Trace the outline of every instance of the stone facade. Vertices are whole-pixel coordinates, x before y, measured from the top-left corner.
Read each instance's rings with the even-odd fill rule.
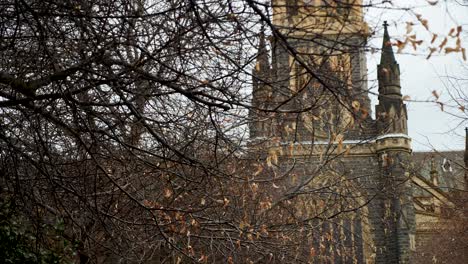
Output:
[[[355,5],[347,11],[334,11],[332,15],[318,16],[309,13],[327,11],[296,5],[287,0],[274,0],[273,5],[273,21],[279,30],[271,40],[269,52],[263,32],[260,38],[256,67],[253,71],[253,93],[250,130],[251,141],[250,148],[260,158],[269,162],[274,159],[282,175],[290,176],[289,186],[300,191],[320,188],[334,181],[335,192],[340,193],[352,190],[354,200],[345,202],[352,211],[340,206],[341,214],[335,221],[342,223],[341,227],[321,226],[317,230],[336,234],[334,250],[330,250],[327,262],[317,260],[321,263],[410,263],[411,253],[415,244],[415,216],[410,174],[411,158],[411,140],[407,134],[407,112],[401,93],[399,74],[400,70],[393,53],[386,24],[381,62],[378,67],[379,83],[379,103],[376,107],[376,119],[372,118],[367,88],[367,66],[363,47],[368,35],[367,25],[363,20],[361,7]],[[340,234],[351,231],[347,239],[340,239]],[[350,251],[352,255],[342,256],[341,251]],[[312,206],[315,201],[305,201]],[[338,212],[331,210],[329,214],[333,215]]]
[[[468,159],[464,158],[468,153],[468,145],[465,151],[419,152],[415,152],[412,157],[413,169],[412,181],[413,185],[413,200],[415,208],[416,222],[416,250],[413,263],[426,263],[430,262],[445,263],[466,263],[468,256],[464,247],[460,247],[466,240],[466,223],[468,218],[466,214],[467,206],[466,186],[468,173]],[[451,254],[438,252],[441,247],[447,249]],[[446,259],[442,256],[450,256],[452,258]]]

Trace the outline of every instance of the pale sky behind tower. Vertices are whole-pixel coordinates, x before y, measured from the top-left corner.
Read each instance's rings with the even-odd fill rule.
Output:
[[[448,54],[435,52],[430,59],[426,59],[430,51],[429,48],[439,46],[452,28],[462,25],[461,45],[468,50],[468,6],[458,5],[456,0],[438,1],[438,5],[431,5],[428,0],[395,0],[380,6],[386,8],[369,8],[366,12],[366,20],[374,33],[370,39],[370,45],[378,50],[382,47],[383,23],[386,19],[389,24],[389,31],[393,41],[405,39],[407,28],[407,22],[414,22],[413,30],[409,35],[416,34],[416,39],[425,41],[415,51],[409,43],[401,53],[396,54],[396,59],[400,65],[401,75],[402,94],[410,96],[411,100],[407,102],[409,134],[413,141],[413,149],[417,151],[432,150],[464,150],[465,141],[466,111],[464,124],[461,118],[454,117],[447,113],[448,109],[454,113],[463,115],[462,111],[456,108],[450,109],[445,104],[450,98],[447,88],[451,85],[446,76],[458,77],[468,79],[468,61],[463,61],[461,53],[452,53]],[[376,70],[380,57],[380,51],[368,53],[368,69],[371,92],[377,93]],[[434,90],[440,97],[439,101],[444,103],[444,112],[441,109],[440,104],[433,102],[416,102],[420,101],[435,101]],[[446,47],[455,47],[456,39],[450,37]],[[427,20],[430,32],[421,25],[423,18]],[[468,94],[468,81],[464,81],[466,87],[457,87]],[[432,33],[438,34],[438,38],[431,45]],[[370,96],[373,104],[377,104],[377,96]],[[422,20],[418,21],[417,14],[421,15]],[[381,1],[367,0],[374,3]],[[395,54],[398,47],[394,47]],[[372,112],[375,114],[375,108]],[[464,4],[468,5],[468,1]]]

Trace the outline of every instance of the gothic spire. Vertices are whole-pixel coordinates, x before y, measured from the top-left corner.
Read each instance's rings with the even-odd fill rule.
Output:
[[[390,40],[390,36],[388,32],[388,24],[385,20],[384,27],[384,37],[382,47],[382,51],[380,64],[378,66],[379,93],[380,95],[393,97],[397,99],[401,100],[400,73],[399,66],[395,58],[391,44]]]
[[[396,62],[394,54],[392,47],[390,36],[388,32],[388,25],[387,21],[384,21],[384,35],[382,49],[382,53],[381,58],[380,65],[389,65],[396,64]]]
[[[401,92],[400,75],[400,69],[394,55],[390,40],[390,36],[388,32],[388,24],[385,20],[384,27],[384,36],[382,48],[381,60],[378,69],[379,103],[376,107],[376,111],[377,115],[380,120],[380,131],[390,133],[400,133],[407,134],[407,112]]]
[[[268,51],[266,45],[264,29],[264,28],[263,24],[260,32],[259,35],[259,44],[257,56],[256,67],[255,69],[257,73],[263,74],[267,72],[270,68],[268,56]]]

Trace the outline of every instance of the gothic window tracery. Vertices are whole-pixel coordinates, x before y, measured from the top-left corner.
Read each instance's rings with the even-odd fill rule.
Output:
[[[303,109],[310,108],[312,109],[301,114],[301,125],[306,133],[310,133],[316,140],[327,140],[340,133],[344,132],[353,125],[353,118],[350,112],[341,106],[334,103],[336,99],[333,94],[329,93],[330,89],[340,92],[335,94],[346,94],[348,89],[352,86],[351,79],[351,59],[349,54],[343,53],[326,56],[320,56],[311,51],[297,50],[303,54],[301,58],[315,74],[323,81],[329,85],[325,89],[303,66],[291,56],[290,63],[291,70],[290,79],[290,94],[294,97],[295,105],[300,105]]]

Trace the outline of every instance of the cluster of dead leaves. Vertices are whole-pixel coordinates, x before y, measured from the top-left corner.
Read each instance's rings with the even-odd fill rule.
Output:
[[[441,38],[439,35],[430,31],[429,24],[428,20],[424,18],[420,14],[416,14],[416,17],[420,25],[422,25],[426,30],[432,34],[432,37],[430,42],[429,53],[426,58],[430,59],[434,53],[439,52],[443,52],[446,54],[457,52],[457,53],[461,53],[463,60],[467,60],[466,54],[466,50],[461,44],[461,40],[460,35],[462,31],[462,26],[458,26],[450,29],[450,30],[446,37],[441,40],[437,45],[435,45],[436,41]],[[419,46],[423,44],[423,40],[417,38],[416,34],[412,34],[414,29],[414,27],[417,23],[409,21],[411,22],[406,22],[406,36],[404,40],[398,40],[392,44],[398,48],[397,52],[400,53],[410,44],[416,52]],[[447,46],[450,39],[455,39],[455,46]],[[435,5],[439,1],[428,1],[431,5]]]

